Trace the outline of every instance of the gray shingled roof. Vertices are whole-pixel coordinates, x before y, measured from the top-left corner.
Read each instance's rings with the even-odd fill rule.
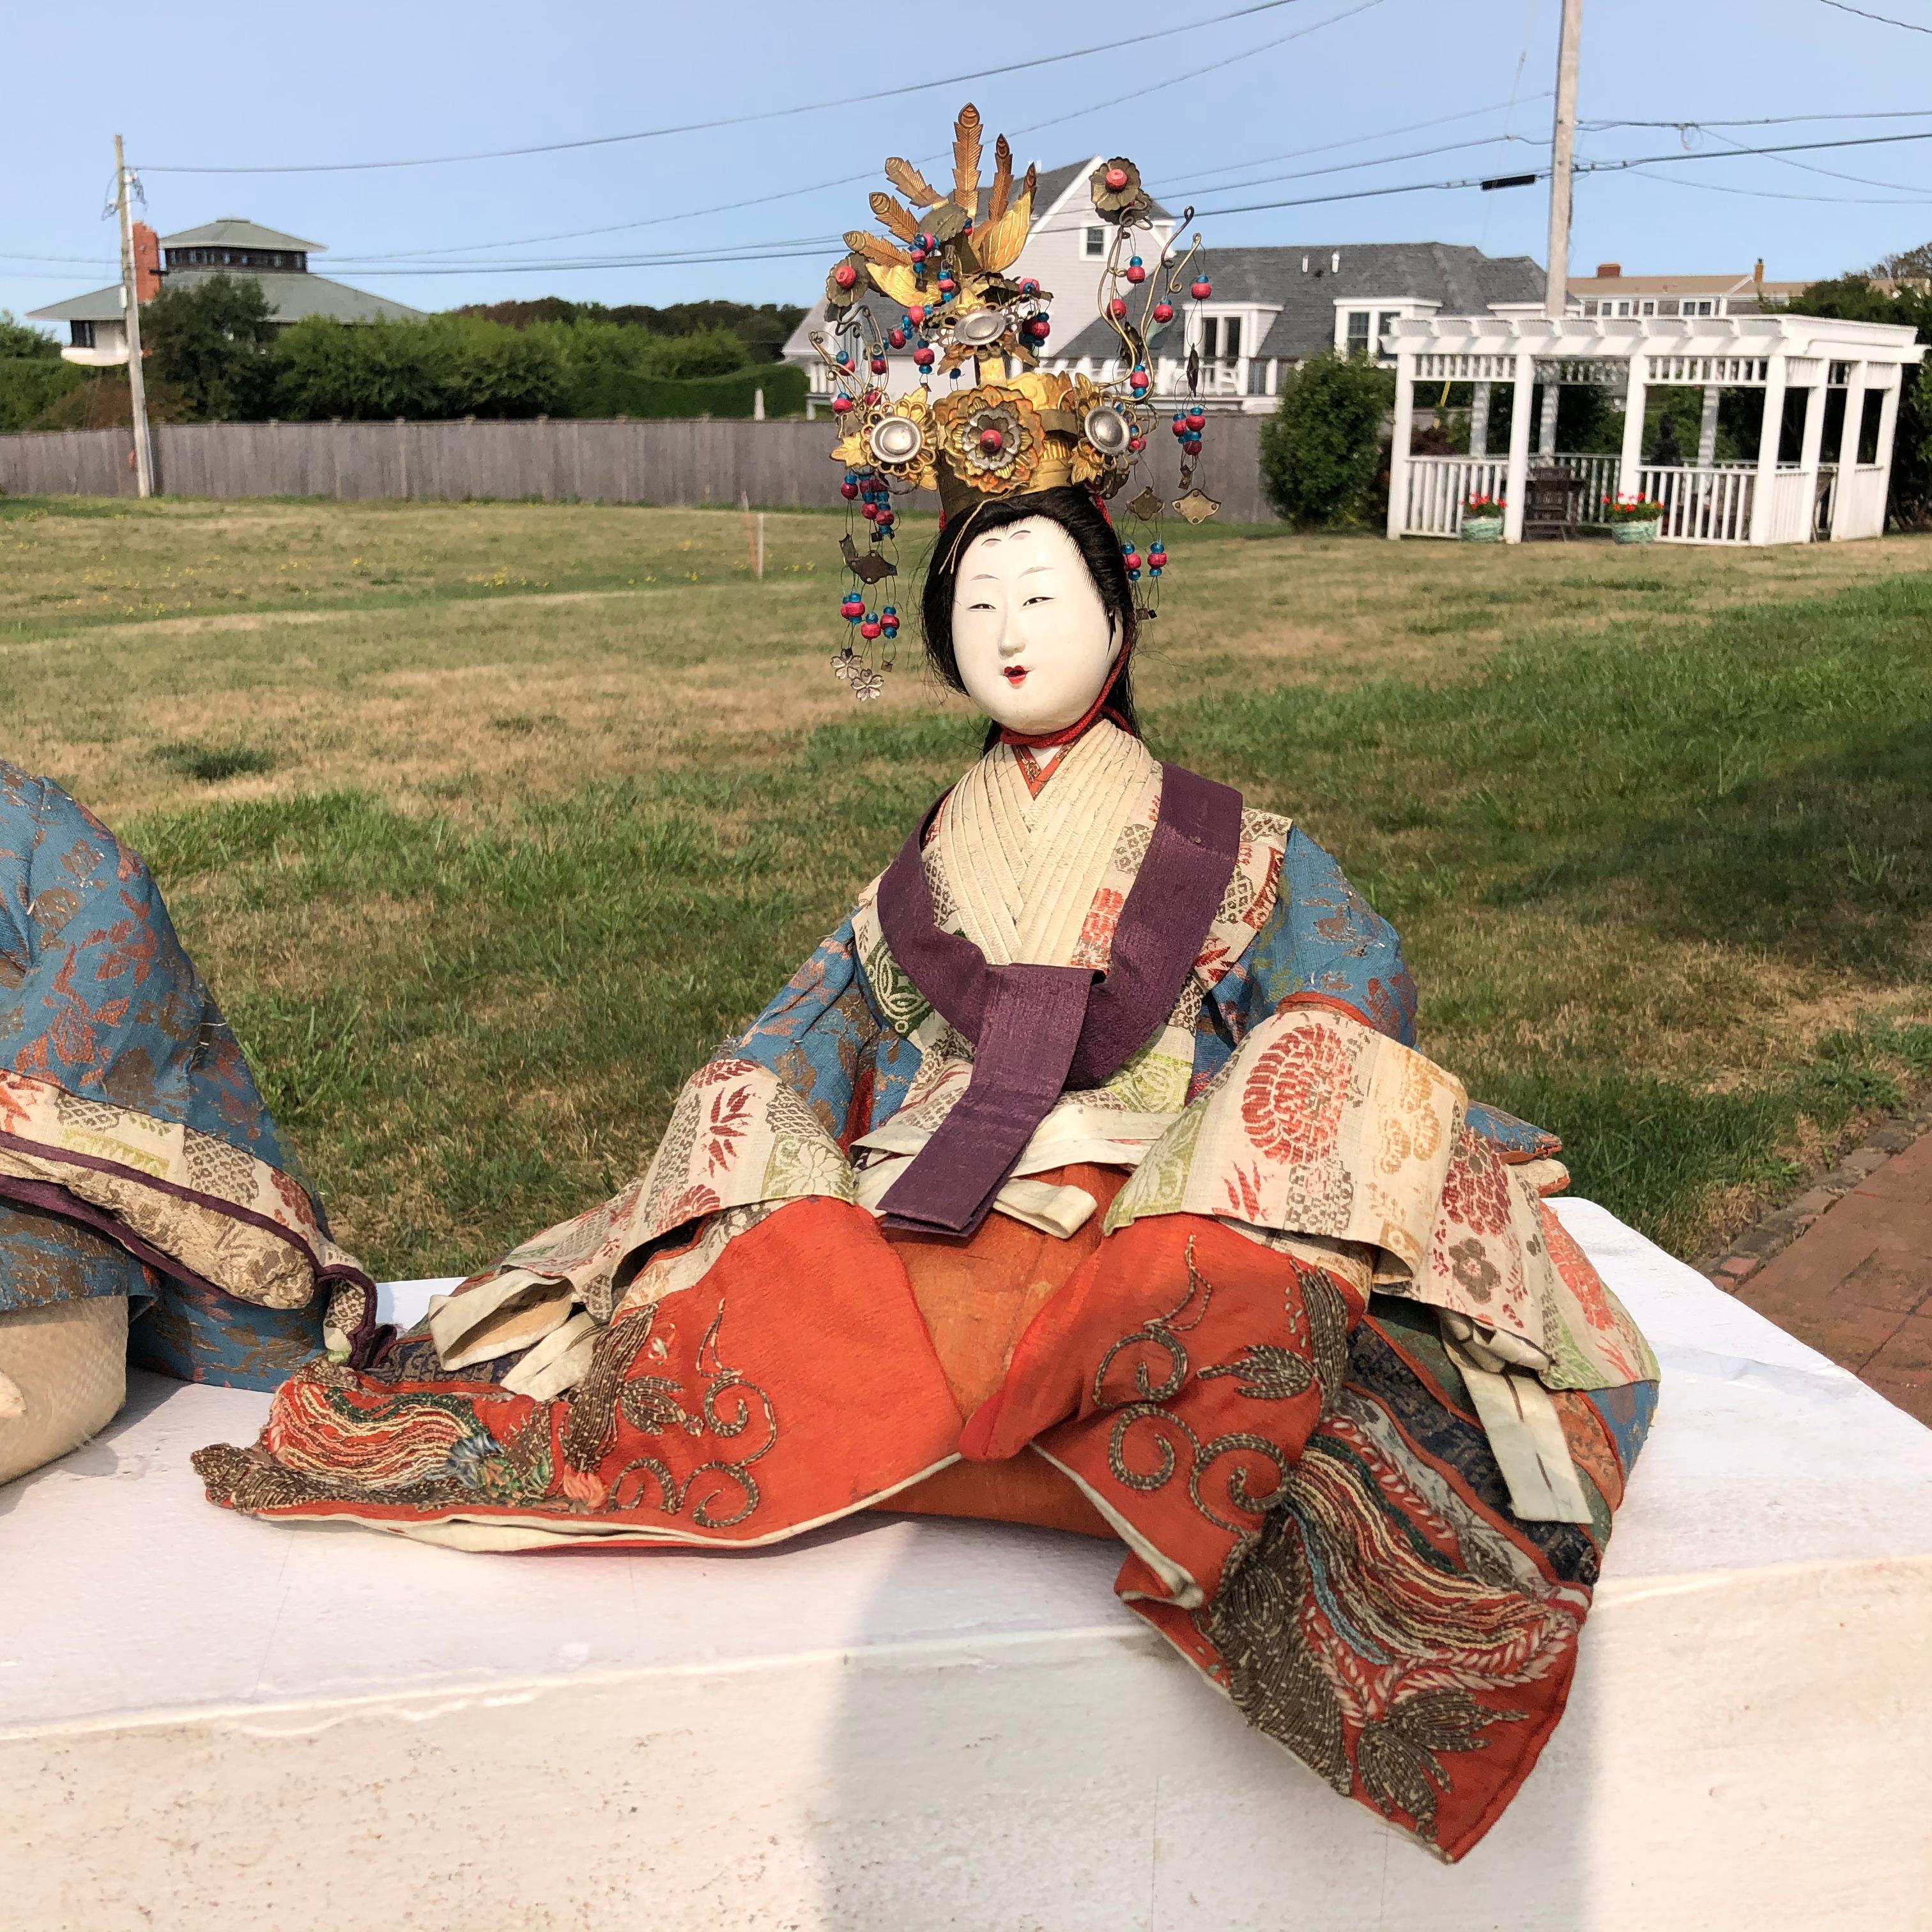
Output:
[[[316,315],[346,321],[418,319],[424,312],[388,298],[362,291],[313,273],[203,268],[171,269],[164,278],[165,289],[186,288],[220,272],[259,283],[268,299],[270,313],[275,320],[288,323]]]
[[[1216,303],[1255,302],[1280,309],[1262,344],[1250,352],[1265,358],[1299,360],[1333,346],[1336,299],[1373,300],[1405,296],[1436,300],[1447,314],[1485,313],[1493,302],[1538,302],[1544,292],[1544,270],[1529,257],[1490,258],[1471,246],[1426,242],[1404,244],[1334,244],[1208,248],[1207,266]],[[1104,320],[1097,317],[1069,343],[1054,346],[1052,359],[1105,358],[1114,353],[1117,339]]]
[[[122,314],[122,286],[118,282],[106,287],[28,312],[28,320],[52,321],[83,320],[94,321],[121,320]]]
[[[164,290],[188,287],[218,272],[259,282],[268,298],[272,317],[288,324],[317,314],[346,321],[416,319],[424,312],[311,273],[266,273],[246,270],[197,269],[170,271],[164,279]],[[56,322],[69,320],[119,321],[122,316],[120,285],[116,284],[31,312],[30,319]]]
[[[211,246],[259,250],[326,252],[325,244],[268,229],[242,217],[224,217],[200,226],[158,238],[163,248]]]

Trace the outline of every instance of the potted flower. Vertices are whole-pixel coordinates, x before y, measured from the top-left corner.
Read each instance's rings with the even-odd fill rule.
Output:
[[[1655,540],[1664,508],[1662,502],[1642,496],[1620,495],[1605,496],[1602,500],[1604,518],[1610,527],[1612,541],[1619,544],[1648,544]]]
[[[1479,494],[1466,498],[1462,504],[1460,533],[1462,541],[1492,543],[1501,541],[1503,530],[1505,507],[1503,500]]]

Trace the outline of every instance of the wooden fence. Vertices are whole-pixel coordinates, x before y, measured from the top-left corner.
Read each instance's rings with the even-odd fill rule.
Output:
[[[153,430],[158,490],[184,496],[592,502],[682,506],[737,503],[775,508],[836,505],[838,474],[828,458],[836,433],[832,422],[707,420],[171,424]],[[11,495],[134,496],[130,432],[107,430],[0,435],[0,490]],[[1224,520],[1274,521],[1259,482],[1258,416],[1211,416],[1198,482],[1222,502]],[[1160,423],[1150,446],[1155,486],[1171,496],[1176,484],[1179,451]]]

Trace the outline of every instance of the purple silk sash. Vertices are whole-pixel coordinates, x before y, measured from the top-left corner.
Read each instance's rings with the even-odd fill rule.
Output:
[[[975,1045],[974,1069],[968,1090],[883,1197],[887,1226],[964,1238],[978,1228],[1035,1130],[1063,1093],[1102,1085],[1145,1043],[1170,1014],[1220,905],[1239,855],[1240,794],[1184,769],[1164,763],[1158,818],[1145,857],[1122,908],[1104,977],[1082,968],[990,964],[970,940],[938,927],[922,857],[924,838],[944,798],[929,811],[883,877],[877,899],[881,929],[895,960],[934,1009]]]

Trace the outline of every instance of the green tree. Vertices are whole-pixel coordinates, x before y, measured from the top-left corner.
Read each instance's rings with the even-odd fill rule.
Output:
[[[564,392],[564,362],[555,344],[538,332],[517,330],[475,317],[444,315],[415,320],[350,324],[323,317],[308,317],[287,331],[280,346],[275,396],[278,413],[294,418],[449,418],[472,415],[523,418],[554,411]]]
[[[164,292],[142,307],[142,339],[156,376],[177,391],[190,418],[206,421],[248,419],[263,414],[274,374],[274,351],[278,331],[262,286],[254,279],[218,274]]]
[[[1932,241],[1905,250],[1891,253],[1879,259],[1864,274],[1869,278],[1904,281],[1932,280]]]
[[[1925,362],[1904,371],[1891,476],[1888,515],[1894,525],[1922,526],[1932,520],[1932,357]],[[1906,284],[1892,292],[1876,287],[1864,275],[1852,275],[1813,284],[1787,304],[1791,313],[1911,326],[1921,344],[1932,344],[1932,289]],[[1910,262],[1916,250],[1906,256],[1888,258],[1894,262]]]
[[[1262,430],[1261,459],[1264,487],[1278,513],[1286,520],[1305,526],[1346,527],[1371,522],[1386,502],[1387,473],[1383,425],[1395,397],[1394,376],[1362,357],[1344,357],[1331,352],[1312,358],[1291,374],[1284,375],[1277,410]]]
[[[624,304],[610,308],[598,303],[547,296],[488,304],[471,304],[452,312],[522,328],[540,323],[604,322],[635,328],[652,337],[676,338],[720,331],[736,335],[752,363],[780,361],[784,344],[806,312],[798,305],[770,303],[756,305],[719,299],[709,299],[668,305]],[[688,372],[692,375],[726,373],[716,369]]]
[[[0,360],[26,359],[60,359],[60,346],[54,338],[16,318],[10,310],[0,308]]]

